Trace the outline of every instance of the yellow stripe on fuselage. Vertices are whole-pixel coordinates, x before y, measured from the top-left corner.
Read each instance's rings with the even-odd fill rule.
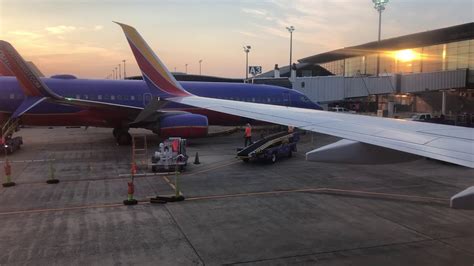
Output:
[[[167,72],[164,68],[165,66],[160,64],[160,63],[155,57],[153,53],[145,42],[135,29],[129,26],[124,24],[120,24],[124,30],[127,36],[132,42],[136,47],[156,70],[158,71],[160,75],[166,79],[170,84],[172,84],[176,85],[174,80],[170,78]]]

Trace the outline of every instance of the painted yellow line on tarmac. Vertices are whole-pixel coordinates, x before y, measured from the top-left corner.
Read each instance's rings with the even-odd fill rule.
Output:
[[[36,160],[9,160],[10,163],[29,163],[44,162],[57,161],[54,159],[38,159]],[[5,161],[3,160],[1,161],[0,162],[0,163],[4,163]]]
[[[70,207],[56,208],[38,209],[24,210],[12,211],[4,212],[0,212],[0,216],[6,215],[23,214],[42,213],[51,212],[66,211],[79,210],[88,209],[101,208],[118,207],[125,206],[124,204],[120,203],[116,203],[112,204],[106,204],[92,205],[78,206]],[[147,204],[150,202],[140,201],[139,200],[139,204]]]
[[[308,188],[306,189],[278,190],[271,191],[255,192],[246,193],[230,194],[218,195],[208,196],[204,196],[190,197],[185,200],[197,200],[216,199],[225,198],[240,197],[260,195],[282,194],[289,193],[310,192],[314,192],[323,193],[328,192],[348,193],[373,196],[381,196],[394,198],[407,199],[414,199],[432,201],[449,201],[449,199],[445,198],[426,197],[410,195],[399,194],[385,193],[366,191],[354,190],[338,189],[330,188]]]
[[[175,185],[171,182],[167,176],[162,176],[162,177],[169,186],[174,190],[176,190],[176,189]]]
[[[242,197],[266,195],[307,192],[326,193],[348,193],[375,196],[383,196],[392,198],[425,200],[430,201],[447,201],[450,199],[444,198],[426,197],[410,195],[373,192],[367,191],[353,190],[330,188],[307,188],[303,189],[279,190],[256,192],[216,195],[189,197],[183,202],[190,201],[220,199]],[[89,205],[58,208],[38,209],[22,210],[14,211],[0,212],[0,216],[8,215],[23,214],[42,213],[64,211],[69,211],[89,209],[100,208],[120,207],[125,206],[121,203],[113,203],[109,204]],[[162,176],[164,180],[174,188],[174,186],[166,176]],[[138,200],[139,204],[149,204],[149,200]]]

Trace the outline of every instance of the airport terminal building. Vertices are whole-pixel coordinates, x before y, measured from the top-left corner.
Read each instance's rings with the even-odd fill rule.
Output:
[[[312,100],[324,104],[342,104],[358,111],[366,111],[385,110],[389,115],[400,112],[429,112],[437,114],[453,115],[465,112],[474,113],[474,22],[460,25],[397,37],[336,50],[314,55],[299,59],[299,63],[294,66],[294,70],[291,75],[288,67],[280,68],[277,75],[289,77],[293,88],[304,93]],[[275,71],[270,71],[261,75],[268,78]],[[328,71],[328,76],[321,68]]]

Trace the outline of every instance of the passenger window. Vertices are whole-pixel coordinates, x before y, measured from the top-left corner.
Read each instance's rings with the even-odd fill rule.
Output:
[[[122,100],[122,98],[123,100],[122,95],[117,95],[117,100]]]
[[[98,100],[102,100],[102,95],[98,95]]]
[[[84,99],[88,100],[87,99],[89,98],[88,95],[84,95]]]
[[[111,95],[111,100],[115,100],[115,95]]]
[[[134,101],[135,100],[135,96],[131,95],[133,96],[130,96],[131,100]]]
[[[10,99],[14,99],[15,97],[16,96],[12,93],[11,95],[10,93]]]
[[[76,99],[81,99],[80,95],[76,95]]]

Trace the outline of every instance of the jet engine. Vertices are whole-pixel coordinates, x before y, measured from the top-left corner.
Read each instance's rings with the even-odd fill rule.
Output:
[[[160,118],[158,128],[154,128],[154,132],[158,134],[164,138],[171,137],[194,138],[204,137],[207,136],[208,130],[208,120],[206,116],[195,114],[187,113],[179,114],[167,115]]]

